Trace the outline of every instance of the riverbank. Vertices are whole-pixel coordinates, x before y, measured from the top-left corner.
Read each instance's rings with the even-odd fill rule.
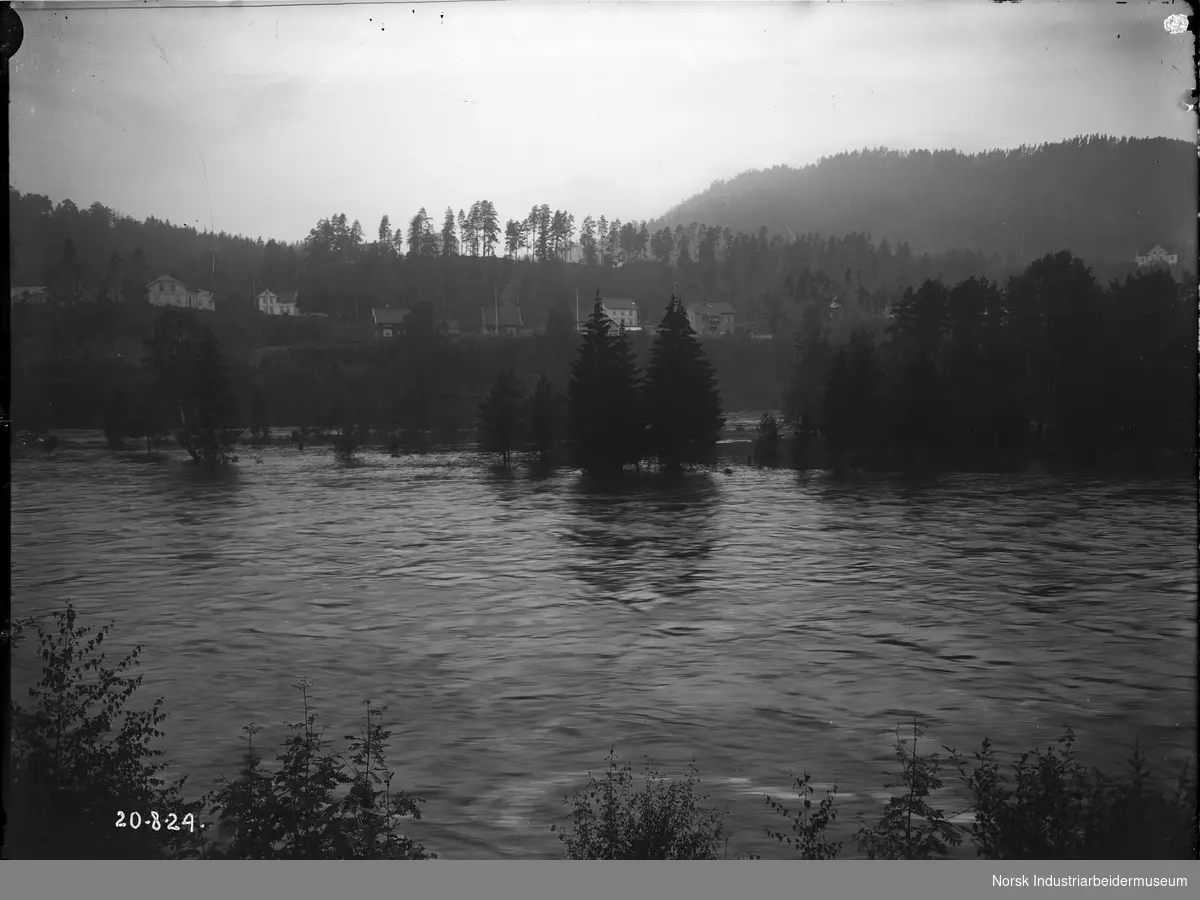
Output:
[[[762,413],[731,414],[720,436],[713,465],[717,467],[738,466],[868,474],[906,474],[924,476],[957,474],[1053,474],[1116,478],[1136,477],[1169,478],[1190,477],[1197,471],[1195,454],[1161,452],[1151,458],[1139,458],[1135,453],[1110,451],[1098,455],[1089,465],[1081,466],[1047,442],[1031,439],[1021,453],[985,454],[967,463],[953,463],[930,454],[913,453],[889,460],[886,464],[841,464],[832,456],[828,442],[820,436],[803,440],[784,433],[773,449],[764,446],[755,429]],[[126,455],[148,454],[152,458],[171,458],[177,449],[172,438],[156,440],[151,448],[131,438],[115,451],[100,431],[85,429],[57,429],[52,432],[35,434],[28,432],[13,435],[12,454],[18,458],[33,458],[53,452],[113,452]],[[356,449],[356,453],[371,454],[473,452],[477,441],[473,430],[453,432],[371,434]],[[266,448],[296,448],[299,426],[271,426],[266,437],[255,438],[245,431],[234,442],[240,462],[255,458]],[[301,443],[308,448],[330,447],[339,440],[338,433],[306,428]],[[517,454],[518,469],[528,462]],[[564,461],[555,468],[571,469]]]

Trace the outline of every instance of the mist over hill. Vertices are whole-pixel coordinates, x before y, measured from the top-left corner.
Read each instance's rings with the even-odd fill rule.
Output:
[[[967,249],[1026,260],[1064,248],[1092,262],[1130,258],[1158,243],[1190,259],[1195,255],[1197,176],[1196,147],[1186,141],[1164,138],[1118,138],[1094,135],[1041,146],[967,154],[951,150],[901,152],[882,148],[841,153],[800,168],[782,166],[744,172],[686,200],[649,225],[651,229],[696,223],[752,233],[765,226],[769,235],[869,233],[874,240],[908,241],[915,253]]]

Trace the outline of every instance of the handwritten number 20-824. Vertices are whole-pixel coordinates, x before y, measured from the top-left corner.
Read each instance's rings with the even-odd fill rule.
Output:
[[[115,827],[122,828],[128,827],[137,830],[146,825],[156,832],[164,827],[168,830],[179,831],[186,827],[190,833],[194,831],[194,814],[190,813],[184,815],[181,822],[178,815],[174,813],[167,814],[165,824],[158,811],[151,811],[146,819],[138,811],[132,811],[127,814],[123,811],[118,811]]]

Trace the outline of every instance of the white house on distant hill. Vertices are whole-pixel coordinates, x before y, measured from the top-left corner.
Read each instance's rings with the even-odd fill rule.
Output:
[[[628,331],[639,331],[643,329],[639,319],[640,309],[636,301],[626,298],[601,298],[601,304],[604,315],[616,326],[623,327]],[[590,313],[590,305],[586,314],[577,305],[576,312],[576,330],[582,333],[586,331],[586,326]]]
[[[735,310],[732,304],[725,302],[710,302],[706,303],[689,303],[685,305],[685,310],[691,326],[699,336],[711,336],[723,334],[733,334],[735,330]]]
[[[215,307],[212,292],[189,287],[177,279],[164,274],[146,286],[146,292],[149,303],[154,306],[187,308],[213,311]]]
[[[259,311],[268,315],[298,315],[297,292],[293,291],[276,293],[269,290],[265,290],[256,296],[256,306]]]
[[[1160,245],[1155,245],[1147,254],[1135,257],[1135,262],[1139,267],[1143,267],[1157,265],[1164,265],[1173,266],[1178,264],[1178,254],[1170,254]]]

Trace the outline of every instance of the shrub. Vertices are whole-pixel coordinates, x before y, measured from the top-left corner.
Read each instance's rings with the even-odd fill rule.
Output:
[[[315,726],[317,714],[309,704],[308,691],[311,683],[303,678],[295,686],[303,694],[304,720],[287,724],[291,732],[278,751],[276,772],[265,773],[252,741],[260,729],[252,723],[245,727],[247,747],[246,764],[236,781],[228,781],[216,792],[213,809],[232,836],[227,848],[210,850],[209,858],[274,859],[422,859],[437,858],[418,843],[396,831],[397,820],[408,816],[419,820],[422,798],[392,790],[393,772],[386,767],[385,748],[391,733],[382,726],[383,709],[372,709],[368,700],[364,724],[358,736],[348,735],[350,758],[348,771],[341,754],[331,750],[331,744]]]
[[[723,835],[723,813],[701,806],[710,796],[697,794],[698,772],[693,762],[685,779],[668,781],[646,763],[644,788],[634,790],[632,772],[628,763],[618,766],[615,751],[610,749],[607,773],[602,781],[589,774],[588,786],[562,802],[572,807],[572,824],[563,832],[552,826],[565,846],[568,859],[655,860],[716,859]]]
[[[976,819],[971,831],[978,856],[989,859],[1099,859],[1192,858],[1196,839],[1196,786],[1185,768],[1172,795],[1151,791],[1145,758],[1136,742],[1129,762],[1130,778],[1124,782],[1108,778],[1097,769],[1088,770],[1074,757],[1074,733],[1068,726],[1057,747],[1023,754],[1013,766],[1012,783],[1003,776],[988,739],[974,756],[977,764],[972,773],[960,766],[963,781],[972,795]]]
[[[902,786],[907,789],[904,795],[890,799],[880,820],[874,828],[861,827],[855,835],[856,843],[869,859],[929,859],[947,854],[947,844],[956,846],[962,843],[960,828],[948,820],[943,810],[932,807],[926,798],[944,786],[940,774],[942,759],[938,753],[922,755],[917,752],[917,742],[924,732],[924,726],[915,719],[912,723],[912,748],[907,747],[898,730],[893,731],[896,737],[896,755],[901,764],[901,772],[888,774],[900,781],[884,785],[888,789]],[[952,756],[950,762],[958,761]]]
[[[779,803],[767,796],[766,801],[770,808],[789,820],[794,836],[767,829],[767,835],[794,849],[802,859],[812,860],[835,859],[840,853],[843,843],[829,841],[826,836],[826,829],[837,817],[833,797],[837,792],[837,786],[826,793],[814,812],[812,798],[815,791],[810,782],[810,775],[806,773],[801,777],[795,779],[795,787],[801,805],[794,814]]]
[[[167,715],[161,711],[162,697],[145,710],[133,711],[126,708],[143,679],[127,673],[138,664],[140,645],[111,668],[105,665],[106,654],[99,649],[113,626],[108,624],[89,637],[93,629],[76,625],[76,611],[69,599],[64,610],[54,612],[56,630],[36,625],[42,668],[41,680],[28,690],[33,709],[12,704],[12,796],[8,802],[7,855],[16,858],[143,859],[189,855],[193,849],[192,831],[183,823],[200,812],[201,802],[185,802],[182,793],[185,778],[167,782],[159,776],[165,766],[153,744]],[[13,636],[18,639],[33,621],[16,624]],[[138,814],[140,825],[132,828],[133,812]]]

